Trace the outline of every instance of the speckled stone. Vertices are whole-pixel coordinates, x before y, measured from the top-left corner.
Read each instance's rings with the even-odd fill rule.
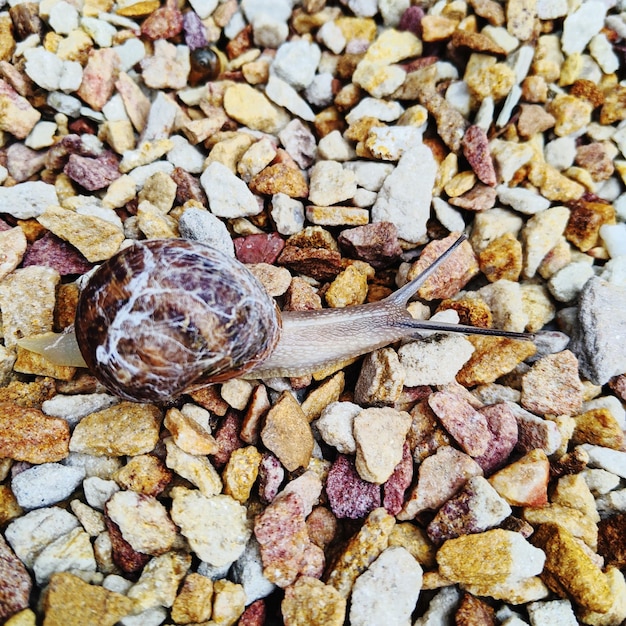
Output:
[[[0,591],[0,619],[5,620],[21,610],[28,607],[30,593],[32,586],[32,582],[30,576],[21,561],[19,560],[5,541],[0,535],[0,572],[4,582]]]
[[[210,578],[191,572],[185,578],[183,584],[176,597],[172,606],[171,615],[174,622],[179,624],[186,623],[202,622],[210,619],[212,610],[213,582]]]
[[[190,490],[183,487],[174,487],[173,492],[173,500],[171,516],[189,542],[194,553],[202,560],[214,566],[225,566],[236,560],[242,553],[251,534],[251,529],[246,518],[246,509],[229,495],[204,496],[199,490]]]
[[[489,479],[490,483],[500,495],[510,504],[514,506],[527,506],[540,507],[548,503],[547,488],[550,475],[550,463],[545,453],[541,450],[532,450],[523,457],[492,475]]]
[[[246,84],[237,84],[228,88],[224,95],[224,109],[228,115],[243,125],[255,130],[260,130],[271,134],[277,132],[289,122],[289,116],[282,110],[273,104],[261,92]]]
[[[98,615],[98,623],[104,626],[114,626],[121,618],[131,614],[133,610],[133,601],[122,594],[110,591],[98,585],[91,585],[72,574],[63,572],[52,576],[44,598],[43,608],[46,616],[45,620],[46,626],[84,626],[85,615]]]
[[[399,398],[406,380],[405,368],[401,365],[396,352],[391,348],[382,348],[371,353],[364,358],[354,392],[356,402],[362,406],[374,405],[373,406],[392,404]]]
[[[12,403],[0,403],[0,456],[6,458],[33,463],[43,463],[60,461],[69,455],[69,425],[64,419],[48,417],[38,410],[33,408],[24,408]]]
[[[540,415],[547,414],[558,415],[565,414],[569,415],[578,413],[582,406],[582,385],[578,373],[578,360],[572,352],[567,350],[543,357],[533,364],[530,371],[522,377],[522,395],[521,400],[522,406],[530,411]]]
[[[288,471],[292,471],[300,467],[306,467],[310,460],[313,448],[313,438],[308,421],[301,407],[290,393],[285,392],[269,411],[266,417],[265,425],[261,433],[261,438],[265,446],[275,454]]]
[[[339,594],[335,588],[311,577],[302,576],[285,590],[285,595],[281,605],[281,613],[286,623],[294,624],[322,624],[330,626],[343,626],[346,612],[346,599]]]
[[[387,548],[390,535],[395,525],[395,519],[382,508],[377,508],[369,514],[360,530],[352,537],[334,564],[327,577],[328,583],[334,587],[344,598],[348,597],[358,576]]]
[[[526,541],[519,533],[500,529],[493,529],[481,533],[467,535],[448,540],[442,545],[437,554],[437,560],[441,574],[450,580],[464,584],[496,585],[503,583],[511,583],[521,579],[537,575],[542,572],[545,560],[543,552]]]
[[[102,456],[119,456],[143,454],[151,451],[158,441],[161,413],[159,409],[150,405],[145,405],[128,402],[123,402],[89,415],[82,419],[73,432],[70,442],[70,451],[75,452],[80,452]]]
[[[251,489],[258,475],[258,471],[262,456],[260,452],[253,446],[247,446],[233,451],[222,475],[224,483],[224,493],[231,496],[236,500],[242,504],[246,502],[250,496]]]
[[[171,438],[165,439],[166,453],[166,465],[177,474],[181,476],[197,487],[203,495],[210,497],[219,494],[222,490],[223,485],[219,474],[209,459],[205,456],[192,455],[187,453],[177,446]]]
[[[356,468],[361,478],[370,482],[382,484],[391,476],[397,464],[401,461],[403,445],[411,423],[411,416],[407,413],[387,407],[385,408],[370,408],[362,410],[354,419],[353,430],[356,443]],[[384,440],[385,446],[379,445]]]
[[[585,609],[594,611],[605,612],[609,610],[613,602],[609,585],[605,576],[599,567],[566,529],[556,524],[545,523],[530,537],[534,545],[542,549],[546,556],[544,579],[547,585],[558,593],[566,592],[579,606]]]

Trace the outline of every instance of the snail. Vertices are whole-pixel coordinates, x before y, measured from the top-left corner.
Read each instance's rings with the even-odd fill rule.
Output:
[[[189,84],[196,85],[205,82],[216,80],[226,68],[227,62],[226,57],[223,52],[215,46],[207,46],[193,49],[190,54],[190,65]]]
[[[370,352],[400,339],[426,330],[486,334],[532,340],[535,335],[413,319],[407,310],[407,302],[425,281],[466,238],[462,236],[420,275],[382,301],[343,308],[281,313],[261,284],[243,264],[202,243],[182,239],[152,240],[135,243],[114,255],[94,272],[80,295],[73,334],[63,334],[59,340],[38,345],[36,340],[21,342],[24,347],[44,354],[58,364],[86,365],[108,390],[125,399],[150,402],[167,401],[204,386],[236,377],[265,378],[280,376],[299,376]]]

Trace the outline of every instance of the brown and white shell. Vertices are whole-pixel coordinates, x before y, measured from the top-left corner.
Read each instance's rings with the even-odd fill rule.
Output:
[[[253,368],[272,351],[279,338],[281,322],[275,304],[258,281],[245,267],[210,247],[197,242],[176,239],[139,242],[117,253],[94,273],[82,293],[78,304],[75,327],[80,350],[89,368],[110,391],[121,397],[137,401],[167,401],[201,386],[239,376]]]

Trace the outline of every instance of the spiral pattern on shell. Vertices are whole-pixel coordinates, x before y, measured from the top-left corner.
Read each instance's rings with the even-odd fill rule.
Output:
[[[256,278],[241,263],[201,243],[184,240],[152,240],[135,244],[119,252],[97,269],[80,295],[75,324],[77,340],[82,354],[92,373],[112,392],[124,398],[137,401],[168,401],[194,389],[241,375],[259,363],[272,351],[279,337],[280,319],[274,302]]]

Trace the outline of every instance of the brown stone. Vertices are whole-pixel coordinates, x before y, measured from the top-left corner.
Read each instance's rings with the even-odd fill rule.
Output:
[[[0,404],[0,458],[11,458],[15,460],[38,464],[59,461],[67,457],[69,453],[70,432],[68,423],[61,418],[49,417],[36,408],[24,408],[14,403],[7,402]]]
[[[577,165],[589,172],[594,182],[600,182],[606,180],[613,174],[614,170],[613,160],[602,143],[598,142],[593,142],[589,144],[578,146],[576,152],[576,157],[575,161]]]
[[[151,496],[157,496],[162,493],[173,477],[173,473],[167,468],[162,460],[153,455],[145,455],[132,456],[126,464],[115,473],[113,477],[117,483],[125,489]]]
[[[309,423],[301,407],[290,392],[283,392],[277,402],[269,411],[266,417],[265,425],[261,433],[261,439],[266,447],[275,454],[288,471],[294,471],[300,467],[307,467],[313,450],[313,437]]]
[[[506,56],[506,51],[500,46],[490,37],[481,33],[466,31],[468,30],[456,29],[452,35],[451,42],[451,46],[466,48],[474,52],[479,52],[502,56]]]
[[[518,132],[523,139],[531,138],[534,134],[543,132],[553,127],[555,123],[555,118],[540,105],[532,104],[522,104],[520,107],[520,114],[517,123]]]
[[[576,423],[571,443],[578,444],[586,443],[620,450],[624,443],[624,434],[619,424],[611,412],[605,408],[592,409],[574,417]]]
[[[460,324],[480,327],[485,328],[491,328],[493,319],[491,312],[487,304],[481,299],[470,298],[448,299],[442,301],[437,310],[439,311],[451,309],[457,312]]]
[[[499,280],[509,280],[517,283],[522,270],[523,263],[522,244],[510,233],[506,233],[493,240],[479,253],[478,257],[480,269],[490,282],[495,282]]]
[[[294,198],[302,198],[307,197],[309,190],[305,177],[301,171],[284,163],[275,163],[264,168],[263,170],[253,177],[249,184],[250,189],[255,193],[267,195],[272,195],[276,193],[283,193]]]
[[[465,592],[462,597],[454,617],[456,626],[496,626],[497,622],[494,609],[483,600],[469,593]]]
[[[605,94],[605,100],[602,106],[600,114],[600,123],[604,125],[610,125],[621,120],[626,119],[626,86],[616,85]]]
[[[605,558],[607,567],[610,565],[622,569],[626,567],[626,513],[619,513],[601,520],[598,525],[598,553]]]
[[[285,266],[294,271],[311,277],[317,280],[327,281],[333,279],[343,268],[341,264],[341,256],[339,252],[322,248],[301,248],[287,244],[278,258],[278,264]]]
[[[605,97],[604,93],[596,83],[587,79],[577,79],[572,85],[569,91],[571,95],[584,98],[588,100],[595,107],[601,106],[605,102]]]

